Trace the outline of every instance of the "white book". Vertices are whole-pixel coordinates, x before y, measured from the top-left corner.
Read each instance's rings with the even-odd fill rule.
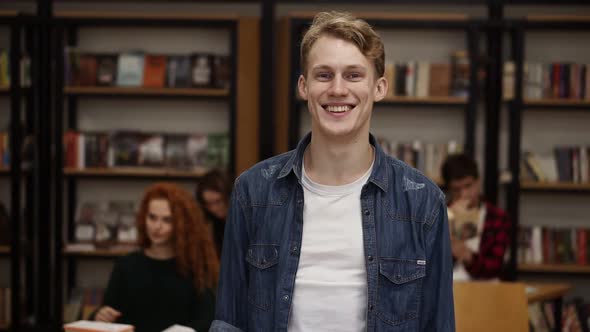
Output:
[[[65,332],[134,332],[134,325],[101,322],[93,321],[81,320],[75,322],[63,325]]]
[[[186,326],[175,324],[164,330],[161,332],[198,332],[191,328]]]
[[[540,226],[535,226],[532,230],[531,240],[532,258],[532,263],[536,264],[540,264],[543,262],[542,245],[542,230]]]
[[[85,134],[81,133],[79,134],[78,145],[78,160],[77,162],[78,168],[85,168]]]
[[[416,96],[423,98],[428,97],[429,92],[430,80],[430,62],[419,62],[417,68],[417,73],[416,92]]]

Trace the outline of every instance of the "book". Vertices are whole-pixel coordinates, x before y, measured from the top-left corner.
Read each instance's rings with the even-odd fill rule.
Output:
[[[102,86],[111,86],[115,85],[116,81],[117,71],[117,55],[111,54],[102,54],[97,56],[97,85]]]
[[[110,139],[110,150],[113,156],[113,162],[112,166],[137,166],[139,157],[139,147],[144,136],[142,133],[130,131],[121,131],[113,134]]]
[[[470,68],[469,59],[468,55],[466,51],[457,51],[452,54],[451,59],[452,74],[451,81],[451,95],[457,97],[468,97],[469,91],[470,79]]]
[[[231,85],[232,78],[231,57],[224,55],[216,55],[213,57],[214,79],[213,84],[215,88],[225,89],[229,89]]]
[[[208,134],[207,155],[207,166],[211,168],[226,168],[229,164],[229,138],[227,134],[221,133],[215,134]]]
[[[142,85],[143,81],[144,59],[143,53],[137,52],[130,52],[126,53],[123,53],[119,55],[117,70],[117,86],[126,87],[138,87]]]
[[[165,86],[166,80],[166,63],[167,59],[166,56],[160,55],[146,55],[144,62],[144,71],[143,86],[153,88],[161,88]]]
[[[192,86],[197,87],[210,87],[212,84],[213,69],[212,56],[207,54],[195,54],[192,58]]]
[[[154,167],[163,166],[164,162],[164,136],[157,134],[146,134],[143,138],[139,144],[138,159],[138,166],[149,166]]]
[[[80,320],[72,323],[64,324],[63,329],[64,327],[65,332],[134,332],[134,325],[101,322],[84,320]]]
[[[451,70],[450,65],[446,64],[438,64],[434,63],[430,65],[430,74],[429,95],[433,97],[442,96],[450,96],[450,84]]]
[[[192,83],[191,57],[187,55],[179,56],[174,57],[176,63],[175,68],[176,72],[175,74],[174,87],[181,88],[186,88],[191,87]]]
[[[81,86],[96,86],[97,81],[97,72],[98,68],[97,59],[95,55],[89,54],[81,54],[79,58],[78,84]]]
[[[170,134],[172,135],[166,135],[165,150],[165,166],[174,168],[187,169],[187,135]]]
[[[175,324],[162,331],[163,332],[196,332],[194,329],[189,327],[177,324]]]

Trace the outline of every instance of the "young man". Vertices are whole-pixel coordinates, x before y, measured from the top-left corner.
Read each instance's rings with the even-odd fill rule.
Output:
[[[312,119],[312,129],[295,150],[263,161],[244,173],[236,180],[226,227],[215,320],[210,331],[454,331],[454,319],[452,285],[452,259],[444,196],[438,187],[417,171],[386,155],[369,132],[373,103],[384,98],[388,85],[384,77],[384,50],[380,38],[366,22],[345,13],[319,13],[301,43],[302,74],[298,82],[299,94],[306,100]]]
[[[449,156],[442,167],[442,176],[448,191],[449,209],[448,213],[451,230],[452,253],[455,261],[454,274],[454,280],[487,279],[501,278],[504,255],[510,240],[510,222],[508,216],[502,209],[482,200],[480,179],[476,162],[471,158],[462,154]]]

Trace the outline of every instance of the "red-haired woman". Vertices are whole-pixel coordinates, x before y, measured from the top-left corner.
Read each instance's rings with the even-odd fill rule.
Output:
[[[217,281],[219,266],[216,250],[204,221],[203,213],[189,193],[173,184],[165,183],[156,183],[147,189],[142,201],[137,218],[138,237],[141,250],[119,259],[115,264],[105,293],[103,306],[96,312],[95,319],[99,321],[133,324],[138,332],[161,331],[175,324],[189,326],[198,331],[207,331],[214,316],[214,291]]]

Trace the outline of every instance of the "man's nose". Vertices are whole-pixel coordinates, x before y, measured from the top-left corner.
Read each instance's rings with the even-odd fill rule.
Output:
[[[340,76],[336,76],[332,82],[329,93],[335,96],[339,96],[346,95],[348,91],[345,80],[341,77]]]

